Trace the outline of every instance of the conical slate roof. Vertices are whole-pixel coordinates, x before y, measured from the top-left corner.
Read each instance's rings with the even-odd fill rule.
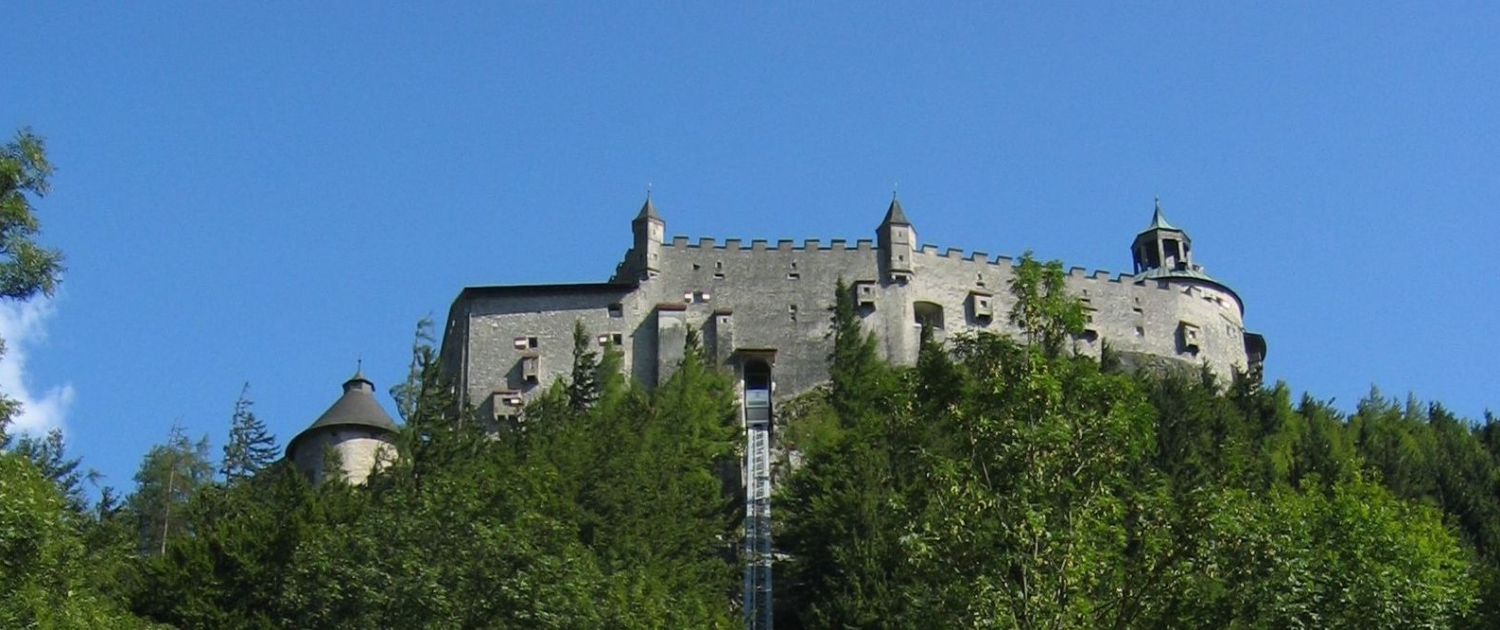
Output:
[[[903,225],[910,226],[911,224],[907,218],[897,198],[893,195],[891,203],[881,225]]]
[[[373,395],[374,389],[373,383],[365,378],[361,373],[357,373],[343,385],[344,393],[333,405],[308,427],[304,432],[324,427],[354,425],[371,427],[396,432],[398,428],[393,420],[378,403]]]
[[[298,442],[304,437],[326,428],[349,426],[365,427],[394,434],[399,431],[396,424],[375,399],[373,383],[358,372],[343,384],[344,394],[317,419],[288,443],[287,453],[290,458],[295,450]]]
[[[636,221],[648,220],[653,219],[659,221],[663,220],[657,212],[651,199],[649,193],[644,203],[635,220]]]

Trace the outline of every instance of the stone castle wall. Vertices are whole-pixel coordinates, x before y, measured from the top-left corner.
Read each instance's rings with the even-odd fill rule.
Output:
[[[912,253],[912,274],[904,281],[883,277],[880,251],[873,241],[722,241],[677,237],[667,242],[636,244],[656,249],[656,272],[635,283],[465,289],[453,306],[442,351],[449,370],[458,377],[467,403],[501,416],[571,370],[574,322],[583,321],[595,347],[614,342],[622,351],[632,376],[650,386],[665,379],[681,356],[687,325],[701,330],[706,351],[718,364],[737,370],[742,357],[772,358],[777,398],[802,392],[826,380],[830,310],[839,277],[857,288],[863,325],[877,335],[884,357],[898,364],[914,364],[919,344],[918,310],[942,309],[940,337],[977,329],[1016,335],[1007,318],[1014,301],[1009,292],[1015,262],[1010,258],[925,247]],[[1214,282],[1179,278],[1136,282],[1134,277],[1073,269],[1068,275],[1068,288],[1091,309],[1090,332],[1076,340],[1076,351],[1097,355],[1105,341],[1118,351],[1204,364],[1223,377],[1247,368],[1241,302],[1230,290]],[[633,248],[617,277],[643,272],[629,262],[645,259]]]
[[[319,430],[302,438],[295,455],[294,464],[297,470],[309,478],[314,485],[323,482],[325,454],[330,448],[339,455],[344,480],[352,485],[362,485],[377,466],[383,466],[394,460],[396,451],[391,436],[350,427]]]

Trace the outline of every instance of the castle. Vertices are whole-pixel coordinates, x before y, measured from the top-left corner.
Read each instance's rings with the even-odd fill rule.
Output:
[[[882,355],[895,364],[915,363],[923,326],[931,326],[938,339],[962,331],[1018,332],[1008,319],[1013,259],[918,245],[916,229],[894,195],[872,241],[762,241],[665,238],[665,223],[649,196],[631,224],[634,241],[607,283],[467,287],[461,291],[449,311],[441,351],[443,366],[455,378],[461,403],[494,420],[515,419],[525,403],[571,369],[574,324],[581,321],[599,346],[612,345],[623,352],[627,373],[650,388],[665,380],[682,358],[689,326],[698,329],[711,362],[732,372],[747,392],[763,388],[774,400],[794,396],[827,380],[829,310],[840,277],[849,285],[865,329],[875,333]],[[1074,351],[1097,356],[1105,342],[1127,362],[1201,365],[1226,378],[1237,371],[1258,374],[1267,350],[1264,337],[1244,330],[1242,298],[1195,263],[1189,235],[1165,220],[1158,202],[1149,224],[1131,243],[1133,272],[1116,276],[1075,268],[1067,275],[1067,287],[1088,309],[1088,328],[1074,339]]]

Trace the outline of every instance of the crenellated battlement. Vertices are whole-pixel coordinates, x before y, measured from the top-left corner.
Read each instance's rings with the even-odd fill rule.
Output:
[[[850,251],[848,239],[832,239],[826,243],[814,238],[797,243],[794,239],[777,239],[773,248],[767,239],[752,239],[748,251],[778,251],[782,252],[805,251],[817,251],[840,252]],[[669,242],[663,243],[663,247],[693,250],[714,250],[737,252],[744,249],[742,238],[728,238],[721,242],[712,237],[699,237],[695,243],[690,236],[683,235],[674,235]],[[869,252],[874,251],[875,245],[873,239],[857,239],[854,243],[853,251]]]
[[[871,239],[756,239],[665,236],[665,221],[649,201],[632,223],[635,240],[608,283],[466,290],[450,315],[488,321],[450,323],[448,330],[476,336],[451,361],[470,361],[464,372],[467,390],[480,397],[496,389],[537,393],[568,364],[573,347],[562,342],[580,319],[600,339],[620,347],[632,374],[650,386],[674,370],[688,326],[701,330],[710,357],[729,370],[746,357],[773,357],[774,380],[788,396],[827,380],[827,309],[834,303],[833,287],[843,278],[858,301],[862,326],[877,337],[882,356],[898,365],[914,363],[925,326],[939,326],[939,339],[962,332],[1020,333],[1006,316],[1016,301],[1007,289],[1021,258],[918,243],[916,229],[894,199]],[[1192,259],[1187,234],[1164,220],[1158,210],[1147,229],[1136,235],[1131,249],[1133,273],[1070,266],[1064,275],[1068,289],[1088,307],[1087,329],[1075,340],[1074,351],[1097,355],[1106,343],[1123,354],[1208,367],[1225,378],[1237,370],[1256,371],[1265,354],[1264,340],[1243,328],[1243,304],[1231,288],[1208,276]]]

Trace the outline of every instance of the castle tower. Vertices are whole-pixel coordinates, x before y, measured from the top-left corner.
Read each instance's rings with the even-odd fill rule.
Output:
[[[632,222],[634,262],[639,281],[657,276],[660,272],[660,251],[665,238],[665,222],[657,212],[648,192],[644,205]]]
[[[1164,218],[1158,198],[1155,205],[1153,217],[1150,224],[1136,236],[1132,246],[1132,254],[1135,275],[1154,270],[1177,271],[1195,271],[1199,269],[1192,263],[1191,250],[1191,241],[1185,232],[1167,222]]]
[[[877,229],[877,243],[881,253],[881,262],[887,281],[905,281],[914,274],[912,258],[916,240],[916,234],[914,228],[907,218],[897,198],[893,192],[892,200],[883,221]]]
[[[343,384],[343,395],[326,411],[306,429],[293,438],[286,448],[286,458],[315,484],[324,480],[330,472],[339,473],[349,484],[363,484],[376,468],[388,463],[396,456],[395,439],[398,427],[375,399],[373,383],[358,372]],[[336,456],[339,469],[329,470]]]

